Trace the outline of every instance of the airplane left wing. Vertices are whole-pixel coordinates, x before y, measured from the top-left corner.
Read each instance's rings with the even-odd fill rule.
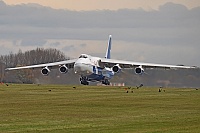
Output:
[[[73,66],[75,62],[77,59],[72,59],[74,60],[69,60],[57,62],[42,64],[35,65],[25,66],[12,68],[8,68],[4,70],[14,70],[25,69],[29,69],[42,68],[46,67],[51,68],[56,68],[60,66],[65,65],[69,67],[69,68],[73,68]]]
[[[173,65],[157,64],[149,63],[137,62],[125,61],[121,60],[109,59],[101,58],[99,62],[100,66],[106,66],[111,67],[117,64],[120,64],[118,65],[122,68],[134,68],[138,67],[147,68],[161,68],[166,69],[177,68],[188,69],[193,68],[197,68],[195,67],[190,66],[178,65]]]

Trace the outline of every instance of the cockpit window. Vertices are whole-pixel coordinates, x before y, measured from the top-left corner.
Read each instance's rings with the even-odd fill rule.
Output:
[[[86,55],[82,55],[78,58],[88,58]]]

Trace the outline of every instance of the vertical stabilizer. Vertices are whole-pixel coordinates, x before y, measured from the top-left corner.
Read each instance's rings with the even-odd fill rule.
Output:
[[[112,58],[111,57],[111,41],[112,35],[109,35],[108,45],[105,58],[108,59]]]

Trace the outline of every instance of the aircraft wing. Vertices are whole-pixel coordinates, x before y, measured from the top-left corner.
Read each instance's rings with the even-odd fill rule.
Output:
[[[75,62],[77,59],[71,59],[73,60],[69,60],[57,62],[42,64],[35,65],[25,66],[12,68],[8,68],[5,70],[14,70],[25,69],[29,69],[42,68],[46,67],[51,68],[56,68],[60,66],[65,65],[69,68],[73,68],[73,66]]]
[[[141,66],[144,68],[161,68],[165,69],[176,68],[181,68],[185,69],[196,68],[196,67],[189,66],[179,65],[172,65],[158,64],[148,63],[138,62],[134,62],[121,60],[109,59],[101,58],[99,62],[100,66],[112,67],[113,66],[117,64],[119,64],[121,68],[133,68]]]

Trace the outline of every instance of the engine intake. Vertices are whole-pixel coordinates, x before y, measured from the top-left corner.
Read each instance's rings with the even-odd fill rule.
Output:
[[[41,72],[44,76],[47,76],[48,75],[50,71],[48,67],[46,67],[42,69]]]
[[[62,74],[64,74],[68,72],[68,67],[65,65],[64,65],[60,67],[59,70]]]
[[[121,72],[121,66],[120,68],[119,64],[116,65],[112,67],[113,72],[118,73],[120,70]]]
[[[135,73],[138,74],[143,74],[144,72],[144,68],[143,70],[142,66],[137,67],[135,69]]]

